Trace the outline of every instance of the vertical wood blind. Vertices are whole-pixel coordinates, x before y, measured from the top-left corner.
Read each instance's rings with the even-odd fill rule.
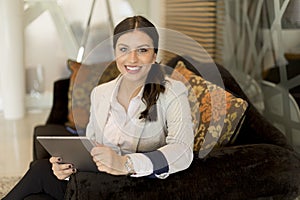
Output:
[[[216,60],[222,58],[217,53],[217,43],[222,44],[221,40],[217,42],[217,38],[223,38],[216,35],[223,32],[217,29],[218,22],[217,17],[218,9],[218,4],[221,4],[216,0],[165,0],[165,27],[172,30],[177,31],[190,37],[201,45],[206,51],[212,59]],[[207,53],[200,53],[195,51],[195,46],[191,45],[189,41],[182,41],[182,38],[179,42],[178,38],[166,37],[165,45],[169,47],[176,48],[184,48],[184,52],[185,52],[190,56],[195,57],[200,60],[205,62],[210,60],[206,54]],[[170,53],[166,52],[164,56],[167,60],[174,56]]]

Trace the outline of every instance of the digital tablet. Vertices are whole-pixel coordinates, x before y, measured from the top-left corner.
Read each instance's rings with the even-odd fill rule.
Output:
[[[68,163],[73,164],[75,168],[79,171],[93,171],[98,172],[97,167],[92,158],[90,153],[91,149],[96,145],[86,137],[78,136],[37,136],[37,139],[41,144],[48,152],[52,156],[61,157],[63,163]]]

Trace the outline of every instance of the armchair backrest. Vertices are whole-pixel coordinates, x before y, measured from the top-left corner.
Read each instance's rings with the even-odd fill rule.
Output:
[[[68,95],[70,79],[66,78],[67,79],[61,79],[54,82],[53,96],[53,100],[52,107],[50,111],[50,113],[46,122],[46,124],[61,124],[61,125],[65,124],[66,121],[67,123],[68,109]]]

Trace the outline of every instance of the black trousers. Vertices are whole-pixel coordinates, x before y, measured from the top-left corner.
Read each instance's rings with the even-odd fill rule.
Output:
[[[51,164],[48,159],[44,159],[40,160],[37,160],[32,163],[28,171],[12,190],[8,193],[6,197],[3,198],[3,200],[16,200],[31,199],[26,197],[33,195],[38,194],[43,194],[50,197],[47,199],[55,199],[59,200],[64,199],[64,197],[68,181],[63,180],[59,180],[53,173]]]

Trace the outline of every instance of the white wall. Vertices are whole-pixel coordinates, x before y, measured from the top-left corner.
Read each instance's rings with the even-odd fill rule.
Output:
[[[27,26],[24,29],[24,54],[25,60],[24,66],[26,71],[39,65],[43,65],[43,73],[44,77],[43,86],[45,93],[52,93],[53,89],[53,82],[61,78],[67,77],[70,73],[66,65],[67,59],[72,59],[76,60],[76,55],[70,55],[63,43],[64,38],[61,38],[56,26],[50,13],[47,11],[43,13]],[[114,0],[110,2],[113,16],[113,20],[115,24],[125,17],[127,16],[139,14],[146,16],[158,26],[162,26],[161,8],[162,10],[163,1],[159,0]],[[92,1],[92,0],[63,0],[57,1],[61,7],[67,20],[76,31],[76,36],[81,36],[82,32],[86,25]],[[91,50],[99,41],[106,39],[110,33],[108,19],[108,13],[106,4],[106,0],[96,0],[95,9],[92,18],[92,29],[89,35],[89,42],[88,46]],[[2,101],[2,93],[0,89],[0,112],[3,108]],[[48,102],[52,102],[51,98]]]
[[[44,72],[45,86],[45,90],[52,91],[52,84],[54,80],[62,77],[66,77],[69,72],[65,66],[65,62],[67,57],[67,53],[62,45],[54,24],[49,13],[45,12],[38,18],[30,24],[25,28],[25,68],[32,68],[40,64],[43,66]]]
[[[69,55],[62,41],[65,38],[61,38],[54,23],[50,13],[46,11],[25,28],[25,67],[28,68],[40,64],[44,67],[45,89],[47,91],[52,91],[54,81],[60,78],[66,77],[69,75],[69,71],[66,66],[67,59],[76,59],[76,55]],[[88,18],[91,4],[91,0],[87,1],[75,0],[65,0],[60,3],[66,19],[71,24],[77,25],[78,35],[82,34],[82,30],[80,28],[84,29]],[[107,13],[105,1],[97,1],[92,20],[92,26],[96,26],[107,21]]]
[[[298,29],[282,29],[282,39],[283,45],[282,45],[279,47],[283,49],[283,53],[287,53],[289,52],[296,53],[300,53],[300,30]],[[275,64],[273,52],[268,51],[264,59],[264,69],[266,70],[272,67],[274,67]],[[269,40],[270,36],[268,31],[265,31],[264,34],[264,38],[266,38],[266,40]]]
[[[45,12],[31,24],[25,28],[25,64],[26,68],[40,64],[44,65],[45,83],[45,90],[52,91],[53,83],[55,80],[69,75],[69,71],[66,67],[66,60],[70,58],[75,59],[77,58],[68,56],[65,48],[62,43],[55,26],[49,13]],[[61,2],[61,6],[64,11],[66,19],[72,24],[81,24],[82,28],[85,27],[91,4],[91,0],[87,1],[77,0],[65,0]],[[97,42],[97,40],[106,39],[110,32],[106,29],[101,31],[100,27],[108,27],[108,11],[104,0],[98,0],[96,3],[94,12],[92,18],[92,25],[95,30],[90,32],[89,37],[98,37],[91,42]],[[115,24],[128,15],[130,15],[130,11],[126,11],[124,7],[128,6],[126,1],[120,0],[113,0],[115,1],[110,1]],[[149,5],[150,0],[130,0],[127,2],[131,3],[134,14],[144,14],[145,16],[149,16]],[[156,3],[161,1],[152,0],[151,4]],[[159,16],[158,12],[155,12],[154,18]],[[154,19],[158,24],[158,19]],[[160,6],[158,6],[156,11],[157,11]]]
[[[300,53],[300,29],[283,29],[282,34],[283,35],[284,47],[285,52],[289,52]]]
[[[25,94],[25,89],[24,85],[25,81],[25,71],[23,66],[24,60],[24,56],[23,51],[24,47],[23,28],[23,24],[22,15],[24,6],[23,1],[17,0],[11,0],[9,1],[0,1],[0,42],[1,46],[0,51],[0,61],[1,59],[0,68],[0,86],[3,97],[1,103],[5,104],[4,115],[7,119],[18,119],[23,117],[25,113],[25,106],[24,102]]]

